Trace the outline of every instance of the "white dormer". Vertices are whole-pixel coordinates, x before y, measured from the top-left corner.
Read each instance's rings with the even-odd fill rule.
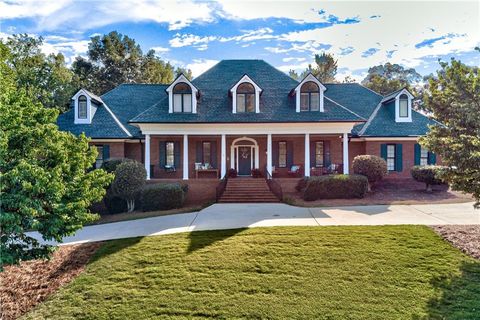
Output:
[[[244,75],[230,90],[232,97],[232,113],[238,113],[251,112],[260,113],[260,94],[263,90],[247,75]]]
[[[327,88],[310,72],[297,86],[294,90],[296,98],[296,112],[304,112],[309,111],[324,112],[324,92]]]
[[[98,106],[104,103],[101,98],[93,94],[85,89],[81,89],[71,98],[74,102],[74,124],[91,124],[93,118]]]
[[[197,113],[197,99],[198,89],[182,74],[176,78],[176,79],[166,90],[169,95],[169,113]]]
[[[387,102],[395,98],[395,122],[412,122],[412,102],[414,97],[405,87],[404,89],[394,92],[384,97],[383,102]]]

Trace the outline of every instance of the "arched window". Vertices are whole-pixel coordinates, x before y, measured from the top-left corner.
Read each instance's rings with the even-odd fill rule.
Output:
[[[81,119],[87,119],[87,99],[85,95],[82,95],[78,97],[78,118]]]
[[[408,97],[406,94],[402,94],[399,98],[399,117],[404,118],[408,118]]]
[[[300,92],[301,96],[300,101],[300,111],[320,111],[320,89],[318,85],[312,81],[308,81],[302,85]]]
[[[174,86],[173,91],[173,112],[183,112],[192,113],[192,89],[187,83],[181,82]]]
[[[237,113],[248,112],[255,112],[255,89],[253,85],[249,83],[245,82],[238,85],[236,93],[236,103]]]

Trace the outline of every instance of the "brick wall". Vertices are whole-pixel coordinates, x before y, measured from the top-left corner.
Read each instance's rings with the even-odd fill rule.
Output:
[[[135,160],[142,163],[144,162],[144,143],[140,143],[135,142],[137,143],[125,143],[125,157],[131,159]]]
[[[365,141],[365,148],[366,154],[372,155],[381,156],[381,152],[380,149],[382,144],[402,144],[402,166],[403,168],[401,172],[389,172],[388,176],[391,178],[406,178],[410,177],[410,170],[413,165],[414,167],[414,146],[416,143],[416,141]]]

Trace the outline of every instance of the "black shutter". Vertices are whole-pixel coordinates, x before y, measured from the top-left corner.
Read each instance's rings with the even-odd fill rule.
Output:
[[[315,167],[316,167],[316,160],[315,162],[316,154],[316,143],[314,142],[310,142],[310,168]]]
[[[286,144],[287,150],[287,167],[290,168],[294,163],[293,159],[294,161],[293,142],[291,141],[287,141],[287,146]]]
[[[279,143],[280,142],[276,141],[272,143],[272,159],[273,167],[274,165],[277,169],[279,166]]]
[[[176,169],[179,169],[180,167],[180,143],[179,141],[175,141],[174,144],[174,165]]]
[[[211,151],[210,158],[210,163],[213,168],[217,168],[217,142],[215,141],[211,141],[210,144],[211,144],[211,148],[210,153]]]
[[[420,144],[416,143],[414,146],[414,165],[420,165],[421,153],[421,148]]]
[[[403,170],[403,157],[402,144],[396,144],[396,151],[395,149],[396,157],[395,161],[396,171],[398,172],[402,172]]]
[[[330,141],[326,140],[328,141],[324,141],[324,166],[326,167],[330,166],[331,162],[331,156],[330,145]]]
[[[166,142],[164,141],[160,141],[159,144],[159,164],[160,168],[164,169],[166,162]]]
[[[102,153],[103,161],[104,161],[108,160],[110,157],[110,146],[108,145],[103,145],[103,155]]]
[[[203,145],[202,141],[197,141],[196,144],[196,162],[199,163],[203,163]]]

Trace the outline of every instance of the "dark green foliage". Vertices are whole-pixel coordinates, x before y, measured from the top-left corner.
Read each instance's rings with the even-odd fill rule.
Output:
[[[390,93],[405,87],[409,87],[423,78],[419,75],[414,68],[406,69],[400,65],[396,64],[387,63],[384,65],[380,65],[369,68],[368,73],[364,80],[362,82],[363,85],[383,95]]]
[[[367,177],[369,184],[372,184],[379,181],[388,173],[387,164],[385,160],[380,157],[371,155],[361,155],[355,157],[353,161],[353,170],[355,174],[363,175]]]
[[[299,180],[298,180],[297,184],[295,188],[298,192],[303,192],[306,187],[309,180],[309,177],[304,177]]]
[[[411,172],[412,177],[417,181],[425,183],[427,191],[431,191],[431,186],[434,185],[446,184],[441,178],[442,174],[444,174],[449,168],[442,166],[430,165],[427,166],[416,166],[412,167]]]
[[[115,171],[115,178],[110,188],[111,194],[118,197],[124,199],[127,203],[128,212],[132,212],[135,207],[135,198],[137,194],[142,188],[146,182],[146,171],[143,164],[133,160],[131,161],[125,161],[118,165]]]
[[[251,172],[252,177],[255,178],[262,178],[263,176],[260,170],[258,169],[252,169]]]
[[[177,183],[173,183],[171,184],[154,184],[145,186],[142,191],[141,202],[142,200],[142,211],[166,210],[170,209],[179,208],[183,206],[188,190],[185,186]]]
[[[107,195],[104,198],[104,203],[107,210],[109,214],[114,214],[126,212],[128,211],[127,201],[117,196],[113,195],[110,195],[107,191]]]
[[[307,201],[311,201],[320,199],[359,198],[363,198],[367,192],[368,188],[368,179],[362,175],[324,175],[326,176],[310,177],[304,190],[303,198]]]
[[[111,173],[115,172],[116,168],[122,163],[128,161],[133,161],[133,160],[126,158],[110,158],[103,163],[101,168],[106,171],[110,173]]]
[[[314,65],[309,64],[307,69],[300,74],[302,75],[298,75],[295,70],[289,70],[289,76],[296,80],[301,80],[311,73],[322,83],[331,83],[336,82],[335,77],[337,73],[337,67],[338,69],[337,61],[332,54],[324,52],[320,54],[315,54],[314,59]]]
[[[446,126],[433,126],[427,135],[420,140],[421,145],[427,149],[441,156],[442,162],[449,166],[450,170],[445,171],[442,178],[449,183],[452,189],[472,194],[476,200],[476,206],[480,206],[480,80],[479,67],[470,67],[456,60],[452,59],[450,64],[441,62],[442,69],[438,72],[437,78],[430,78],[429,90],[424,99],[426,109],[434,114],[434,118]]]
[[[236,169],[232,168],[230,169],[229,169],[228,173],[228,177],[231,178],[236,178],[238,174]]]

